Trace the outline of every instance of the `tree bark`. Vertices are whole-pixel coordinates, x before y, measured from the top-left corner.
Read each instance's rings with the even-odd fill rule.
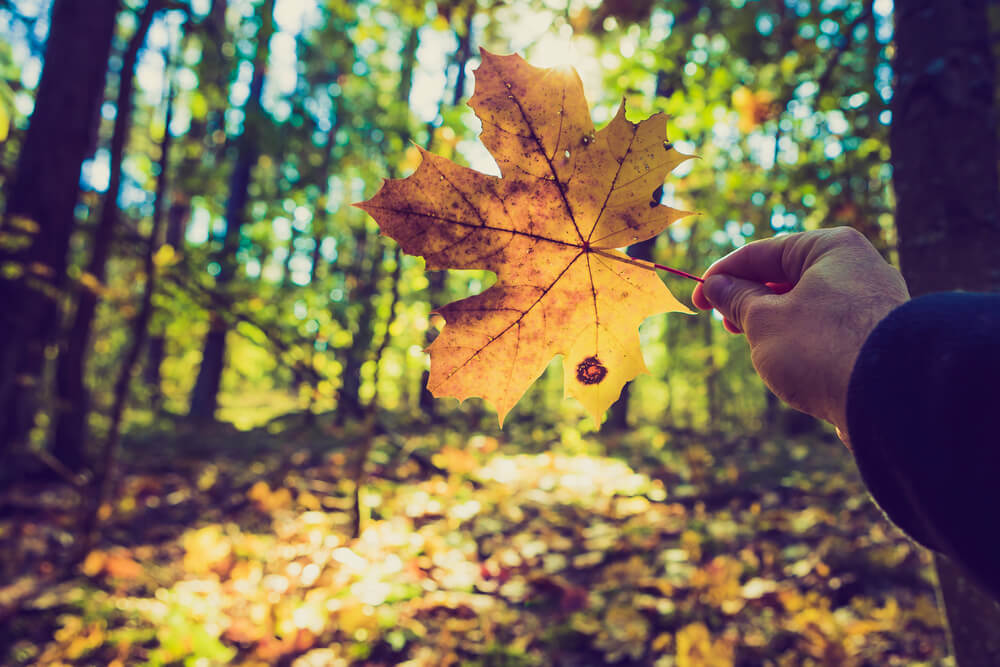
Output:
[[[247,101],[244,106],[244,129],[236,143],[236,159],[230,179],[229,192],[225,213],[226,229],[219,258],[220,272],[216,280],[217,285],[224,286],[231,281],[237,270],[236,254],[239,246],[241,229],[245,219],[252,170],[260,154],[259,136],[264,121],[261,101],[270,41],[273,30],[273,15],[275,0],[268,0],[261,5],[258,16],[259,24],[254,62],[254,72]],[[226,336],[229,328],[224,318],[211,314],[210,329],[204,341],[203,356],[196,382],[191,394],[189,416],[195,418],[212,419],[216,410],[221,378],[225,365]]]
[[[912,295],[948,290],[1000,291],[1000,198],[998,194],[994,64],[988,32],[987,0],[926,0],[919,2],[900,0],[896,4],[896,85],[892,106],[893,116],[890,139],[897,206],[896,216],[901,267]],[[1000,607],[943,557],[934,556],[953,652],[959,667],[1000,664]]]
[[[0,246],[0,265],[8,268],[0,274],[0,368],[0,454],[9,450],[13,444],[23,442],[34,424],[46,347],[53,339],[59,324],[59,296],[66,284],[67,252],[75,224],[74,211],[78,197],[81,165],[94,143],[119,0],[54,0],[44,66],[29,127],[8,196],[6,213],[0,227],[5,243]]]
[[[83,288],[79,293],[74,319],[63,350],[58,360],[56,374],[56,401],[55,422],[51,447],[52,454],[70,470],[77,470],[86,464],[87,417],[89,412],[90,398],[84,377],[92,330],[98,302],[98,291]],[[134,76],[139,51],[162,0],[149,0],[139,17],[139,23],[124,52],[119,78],[115,120],[110,145],[110,174],[109,185],[104,197],[100,217],[91,242],[92,253],[86,270],[98,284],[104,284],[106,277],[106,266],[120,214],[118,203],[122,179],[122,167],[130,130],[133,107]]]

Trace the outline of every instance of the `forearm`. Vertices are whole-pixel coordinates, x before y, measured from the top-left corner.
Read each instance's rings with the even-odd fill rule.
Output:
[[[863,346],[852,373],[847,396],[848,435],[861,473],[875,500],[895,522],[917,540],[952,557],[975,574],[1000,598],[1000,533],[997,529],[1000,511],[1000,428],[1000,295],[954,294],[927,295],[898,307],[876,327]]]

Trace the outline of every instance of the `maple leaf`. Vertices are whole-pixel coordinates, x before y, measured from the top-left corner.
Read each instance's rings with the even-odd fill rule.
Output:
[[[421,163],[410,177],[386,181],[374,197],[357,205],[376,219],[383,233],[397,241],[406,253],[425,257],[426,269],[486,269],[497,274],[497,282],[484,292],[437,309],[447,324],[428,349],[432,364],[427,388],[437,397],[482,397],[496,408],[500,422],[556,355],[563,355],[566,393],[579,399],[598,424],[627,381],[646,371],[639,344],[638,327],[646,317],[663,312],[688,312],[651,269],[615,249],[653,237],[687,213],[660,204],[651,198],[671,170],[688,158],[666,140],[666,117],[659,113],[637,124],[626,120],[624,102],[612,122],[595,133],[579,75],[570,68],[534,68],[517,55],[499,56],[481,49],[482,63],[475,73],[475,92],[469,103],[484,125],[480,139],[496,160],[503,177],[487,176],[421,149]]]

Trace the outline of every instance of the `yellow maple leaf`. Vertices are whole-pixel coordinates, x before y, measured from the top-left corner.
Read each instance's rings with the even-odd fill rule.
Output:
[[[570,68],[534,68],[517,55],[499,56],[482,50],[482,63],[476,71],[475,93],[469,102],[484,126],[480,139],[497,161],[503,177],[483,174],[422,150],[420,166],[410,177],[386,181],[376,196],[357,205],[375,218],[384,234],[396,240],[406,253],[424,256],[427,269],[485,269],[496,273],[498,282],[484,292],[438,309],[447,324],[428,350],[432,364],[427,388],[437,397],[482,397],[496,408],[500,422],[555,355],[563,355],[566,393],[580,400],[598,425],[626,382],[646,371],[639,344],[638,325],[649,316],[664,312],[691,312],[671,294],[651,268],[615,249],[651,238],[688,213],[660,205],[652,196],[670,171],[690,157],[679,152],[666,139],[666,117],[659,113],[636,125],[625,118],[624,103],[610,124],[595,133],[579,75]]]

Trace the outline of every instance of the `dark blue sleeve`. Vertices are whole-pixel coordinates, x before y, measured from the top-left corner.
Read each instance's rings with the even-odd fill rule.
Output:
[[[922,296],[897,308],[875,328],[863,346],[853,370],[847,398],[848,433],[860,472],[874,499],[893,521],[919,542],[954,559],[1000,599],[1000,294],[945,293]]]

